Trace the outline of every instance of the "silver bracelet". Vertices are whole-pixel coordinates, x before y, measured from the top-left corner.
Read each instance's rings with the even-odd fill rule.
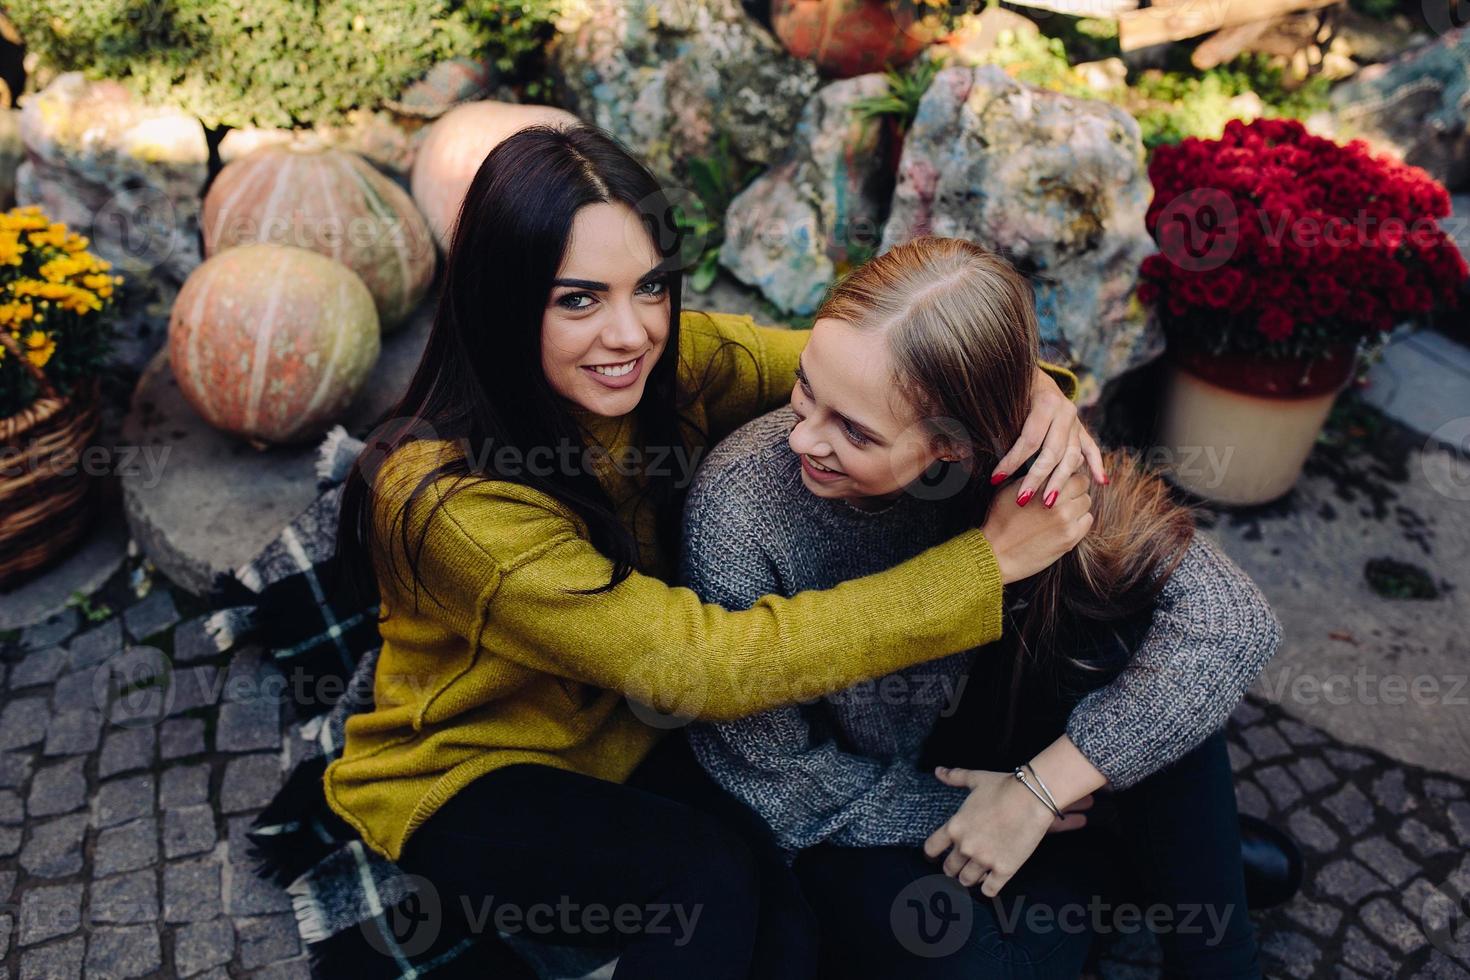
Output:
[[[1034,768],[1032,764],[1028,762],[1024,766],[1030,773],[1045,794],[1054,811],[1060,813],[1061,809],[1055,800],[1049,789]]]
[[[1063,815],[1056,805],[1034,787],[1028,781],[1022,768],[1018,767],[1013,771],[1014,777],[1024,786],[1046,807],[1054,814],[1057,819],[1063,819]]]

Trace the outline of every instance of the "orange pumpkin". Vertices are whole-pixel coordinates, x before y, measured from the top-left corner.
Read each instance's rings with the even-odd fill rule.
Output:
[[[310,250],[260,242],[224,250],[205,261],[190,274],[173,304],[167,343],[171,368],[183,394],[204,419],[216,427],[258,443],[293,443],[317,437],[338,419],[367,380],[380,352],[380,331],[373,298],[360,278],[344,265]]]
[[[772,25],[775,33],[791,56],[815,62],[825,76],[839,78],[848,78],[906,64],[943,35],[939,7],[920,0],[773,0]]]
[[[456,106],[432,124],[415,154],[410,180],[411,195],[426,218],[440,247],[447,250],[452,239],[453,226],[469,186],[488,153],[504,139],[527,126],[539,124],[575,124],[580,121],[569,112],[549,106],[477,101]]]
[[[224,167],[205,196],[201,221],[206,257],[245,243],[266,242],[305,248],[337,260],[357,274],[373,296],[382,329],[389,332],[404,322],[432,283],[436,255],[427,225],[408,194],[358,155],[340,150],[285,145],[265,146]]]

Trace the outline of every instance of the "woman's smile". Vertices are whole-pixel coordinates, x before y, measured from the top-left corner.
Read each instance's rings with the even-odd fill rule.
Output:
[[[643,364],[646,356],[646,352],[629,361],[582,366],[584,370],[599,383],[611,388],[625,388],[637,382],[641,376]]]
[[[804,472],[811,478],[820,482],[832,482],[840,479],[847,475],[840,471],[824,466],[817,462],[806,453],[800,454]]]

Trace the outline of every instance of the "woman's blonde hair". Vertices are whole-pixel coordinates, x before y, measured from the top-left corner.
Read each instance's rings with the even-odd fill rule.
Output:
[[[1039,331],[1030,282],[1003,257],[971,241],[925,236],[896,246],[853,271],[830,290],[816,317],[838,319],[859,330],[881,330],[886,334],[896,387],[903,391],[937,441],[968,446],[970,457],[947,465],[968,467],[968,480],[950,482],[971,506],[957,508],[961,521],[980,525],[997,493],[987,479],[1002,454],[1018,439],[1028,413],[1039,354]],[[1039,666],[1093,668],[1060,652],[1096,636],[1096,630],[1148,609],[1182,557],[1195,529],[1191,512],[1173,500],[1161,480],[1145,472],[1134,457],[1115,451],[1105,455],[1109,485],[1092,489],[1093,528],[1076,548],[1018,589],[1027,602],[1011,619],[1023,670],[1013,671],[1012,708],[1024,673]]]

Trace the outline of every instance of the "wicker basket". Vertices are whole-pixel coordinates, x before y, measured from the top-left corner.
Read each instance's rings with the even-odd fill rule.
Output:
[[[39,368],[30,362],[8,332],[0,329],[0,341],[12,356],[18,357],[36,379],[42,395],[31,405],[10,417],[0,418],[0,589],[8,589],[61,556],[85,531],[95,508],[97,482],[82,466],[83,452],[91,443],[99,424],[97,384],[79,386],[69,396],[61,396]]]

